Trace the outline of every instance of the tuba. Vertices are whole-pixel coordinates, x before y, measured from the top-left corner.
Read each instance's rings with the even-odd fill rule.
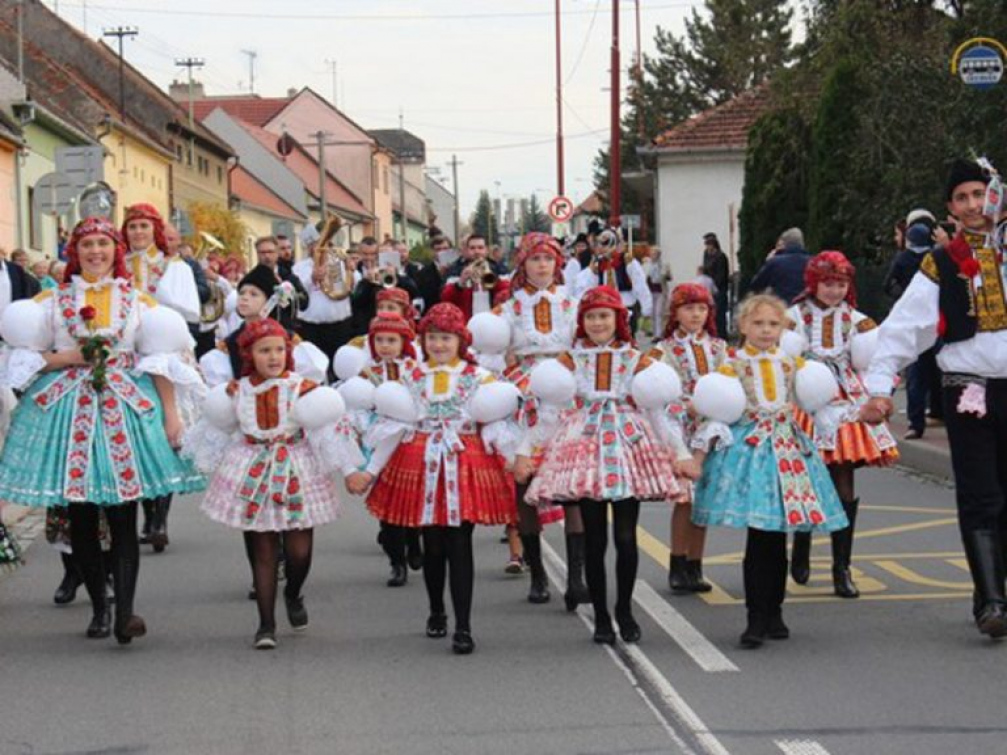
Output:
[[[215,282],[207,280],[211,294],[209,300],[201,304],[200,317],[200,323],[208,325],[216,322],[222,318],[225,312],[226,297],[223,288]],[[204,263],[211,252],[226,252],[225,245],[213,235],[202,230],[199,234],[199,247],[195,254],[197,260]]]
[[[499,281],[499,277],[492,269],[488,260],[484,259],[480,259],[470,263],[467,269],[472,271],[471,276],[462,285],[463,288],[473,288],[475,285],[475,280],[479,282],[481,290],[489,291],[495,288]]]
[[[312,258],[316,270],[325,269],[325,276],[319,286],[324,295],[335,301],[345,300],[352,292],[353,280],[347,265],[347,255],[344,249],[333,244],[333,239],[342,225],[341,219],[334,215],[330,215],[312,254]]]

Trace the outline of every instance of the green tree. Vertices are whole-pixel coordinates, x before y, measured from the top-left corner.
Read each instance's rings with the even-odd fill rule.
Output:
[[[493,211],[493,207],[488,190],[481,190],[475,210],[470,219],[471,232],[486,238],[488,243],[494,243],[499,239],[498,220]]]
[[[547,233],[551,231],[551,220],[543,210],[539,203],[536,195],[532,194],[527,202],[522,203],[522,213],[520,229],[522,233],[537,232],[543,232]]]

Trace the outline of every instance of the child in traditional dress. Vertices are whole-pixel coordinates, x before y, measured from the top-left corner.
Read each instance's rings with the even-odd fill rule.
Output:
[[[687,413],[681,419],[689,437],[695,429],[695,412],[691,404],[691,399],[697,380],[704,375],[716,370],[726,361],[728,346],[716,333],[716,310],[713,296],[706,287],[695,283],[684,283],[675,287],[671,295],[669,316],[663,338],[649,354],[652,358],[663,361],[675,370],[683,384],[683,405],[674,407]],[[669,587],[673,594],[698,593],[709,592],[713,587],[703,579],[702,563],[706,534],[706,529],[692,523],[691,488],[685,486],[683,498],[674,503],[670,534],[671,546],[668,579]]]
[[[512,455],[516,440],[503,421],[517,409],[517,391],[476,364],[469,351],[471,339],[463,312],[452,304],[444,303],[432,307],[418,328],[425,359],[402,383],[386,382],[375,391],[375,405],[379,418],[365,442],[374,450],[366,469],[346,477],[349,491],[357,495],[375,483],[366,501],[370,512],[380,520],[399,526],[422,528],[424,577],[431,609],[426,628],[427,637],[439,638],[447,635],[447,619],[443,595],[448,568],[456,621],[451,647],[456,654],[470,654],[475,648],[470,622],[474,571],[472,537],[475,524],[502,525],[515,521],[513,478],[505,471],[506,462],[501,450]]]
[[[856,309],[853,266],[840,251],[824,251],[814,257],[805,268],[805,290],[788,312],[790,324],[804,339],[806,357],[821,362],[830,368],[839,383],[839,393],[829,405],[817,414],[813,424],[806,414],[801,415],[803,429],[812,437],[827,466],[850,525],[831,533],[833,586],[836,596],[857,599],[859,592],[850,571],[854,530],[859,502],[855,494],[854,479],[855,469],[862,466],[890,466],[898,460],[897,443],[885,424],[870,426],[858,420],[859,410],[870,398],[856,371],[867,367],[876,341],[876,322]],[[799,532],[794,535],[791,573],[796,583],[805,584],[810,576],[811,533]]]
[[[638,566],[636,531],[641,501],[673,499],[680,491],[675,468],[677,456],[682,476],[695,476],[699,468],[692,462],[679,427],[668,433],[667,405],[678,397],[680,384],[672,369],[647,357],[635,348],[629,329],[629,313],[618,291],[606,285],[589,290],[579,302],[575,348],[538,366],[532,374],[532,389],[544,402],[557,403],[576,397],[578,410],[563,415],[561,425],[546,441],[544,459],[526,494],[526,501],[538,505],[569,501],[579,503],[585,527],[586,575],[595,615],[594,642],[614,644],[615,634],[608,608],[605,563],[609,503],[612,509],[616,557],[617,598],[614,613],[623,642],[638,642],[642,632],[632,613],[632,597]],[[518,466],[529,462],[519,458]]]
[[[210,519],[249,533],[254,559],[253,573],[260,621],[253,645],[260,650],[276,647],[275,609],[280,536],[283,532],[286,561],[286,583],[284,595],[288,619],[295,632],[305,630],[309,622],[301,591],[311,567],[314,527],[331,522],[336,516],[339,496],[331,473],[334,468],[354,468],[362,461],[352,444],[341,445],[333,428],[343,411],[343,403],[337,392],[299,376],[293,370],[293,348],[287,331],[273,319],[263,319],[246,325],[239,340],[242,356],[241,378],[215,388],[204,405],[204,418],[187,437],[185,452],[205,471],[215,473],[201,508]]]
[[[745,345],[718,370],[699,379],[692,397],[695,410],[707,419],[692,438],[699,458],[707,457],[694,495],[693,520],[698,526],[723,525],[748,529],[743,568],[748,625],[741,637],[742,648],[758,648],[766,638],[785,639],[790,635],[782,617],[787,571],[786,540],[788,531],[834,531],[846,527],[848,523],[826,467],[797,422],[791,405],[795,402],[810,413],[824,408],[837,392],[836,382],[825,366],[787,355],[779,346],[786,317],[786,303],[772,295],[754,295],[742,302],[738,318]]]

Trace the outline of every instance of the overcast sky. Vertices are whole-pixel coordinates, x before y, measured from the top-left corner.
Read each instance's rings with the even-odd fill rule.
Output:
[[[130,25],[139,28],[139,36],[126,43],[126,58],[162,87],[186,73],[174,65],[176,58],[201,57],[207,65],[196,74],[211,96],[249,91],[248,57],[241,50],[255,50],[255,92],[264,96],[282,96],[291,87],[309,86],[330,100],[334,94],[331,61],[337,61],[338,106],[365,128],[397,128],[401,110],[405,127],[426,142],[428,165],[451,177],[447,164],[454,152],[463,164],[458,171],[463,215],[467,218],[481,188],[504,198],[538,193],[544,204],[556,189],[554,1],[548,0],[136,0],[46,0],[63,18],[84,29],[93,37],[109,26]],[[567,194],[579,202],[591,191],[592,158],[609,136],[608,74],[611,32],[611,0],[562,0]],[[692,3],[685,0],[641,0],[643,51],[652,51],[654,32],[659,25],[681,34]],[[621,0],[623,70],[636,50],[634,0]]]

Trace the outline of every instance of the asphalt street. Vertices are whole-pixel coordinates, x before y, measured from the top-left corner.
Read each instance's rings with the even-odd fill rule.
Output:
[[[1005,646],[984,640],[969,623],[969,585],[948,487],[893,471],[867,471],[858,478],[863,504],[854,558],[862,599],[848,602],[831,596],[828,544],[816,541],[810,586],[791,585],[785,612],[793,637],[750,652],[736,646],[744,621],[740,563],[743,535],[729,530],[711,530],[705,571],[717,588],[707,596],[672,597],[666,587],[668,508],[648,503],[640,519],[641,570],[636,613],[645,634],[639,646],[609,650],[590,643],[590,610],[565,614],[555,586],[553,603],[535,607],[525,602],[526,580],[503,575],[507,552],[497,528],[477,530],[477,577],[473,625],[478,650],[470,658],[451,655],[448,641],[425,638],[426,596],[418,574],[402,589],[385,588],[386,560],[374,542],[376,527],[357,500],[347,501],[341,521],[317,532],[314,568],[305,592],[312,623],[306,634],[294,635],[284,625],[281,608],[278,650],[266,653],[250,648],[257,621],[254,605],[245,598],[250,579],[239,535],[201,517],[195,497],[178,501],[172,511],[172,544],[163,555],[144,554],[137,605],[151,631],[128,648],[82,637],[90,614],[83,591],[71,607],[55,607],[50,597],[61,575],[58,559],[39,537],[28,549],[26,567],[0,579],[0,665],[5,693],[0,708],[0,755],[131,753],[784,753],[794,754],[1004,753]],[[550,569],[558,579],[563,568],[562,529],[554,525],[548,532]],[[29,540],[39,522],[30,516],[19,528]]]

